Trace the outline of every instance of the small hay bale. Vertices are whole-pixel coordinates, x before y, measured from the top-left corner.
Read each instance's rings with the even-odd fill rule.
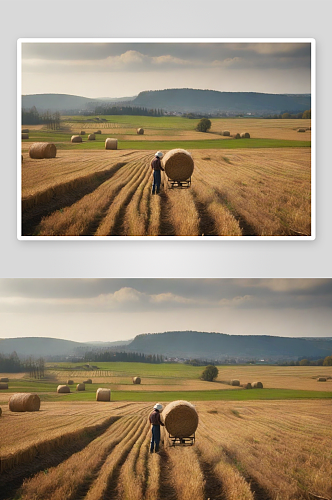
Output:
[[[88,140],[95,140],[95,133],[91,134],[88,135]]]
[[[39,143],[34,143],[30,146],[29,150],[29,154],[30,158],[34,159],[55,158],[57,150],[55,144],[51,143],[37,142]]]
[[[0,406],[0,418],[2,414],[2,410]]]
[[[22,140],[25,139],[29,139],[29,134],[27,133],[22,133]]]
[[[250,138],[250,134],[248,132],[244,132],[240,134],[240,137],[243,138]]]
[[[299,132],[304,132],[307,130],[304,128],[300,128],[296,131]]]
[[[260,382],[254,382],[250,385],[252,385],[252,388],[257,388],[261,389],[263,388],[263,384]]]
[[[224,136],[230,136],[230,132],[228,131],[223,131],[222,134]]]
[[[0,390],[4,390],[8,389],[8,383],[0,383]]]
[[[71,138],[71,142],[74,143],[81,143],[82,141],[82,137],[79,135],[73,135]]]
[[[84,135],[87,133],[85,131],[81,131],[80,134],[80,135]]]
[[[57,393],[70,393],[70,389],[68,385],[59,385],[57,388]]]
[[[67,385],[73,385],[74,383],[74,381],[70,379],[67,381]]]
[[[319,382],[325,382],[328,380],[324,377],[320,377],[316,380]]]
[[[77,391],[85,391],[85,384],[83,383],[79,383],[78,385],[77,383],[76,390]]]
[[[16,393],[11,396],[9,400],[9,410],[13,412],[26,412],[39,411],[40,407],[40,397],[35,393]]]
[[[141,384],[141,378],[139,377],[133,377],[133,384]]]
[[[245,389],[252,389],[252,387],[251,383],[246,383],[241,386]]]
[[[21,133],[29,133],[29,129],[23,129],[22,128]]]
[[[97,131],[93,133],[95,134],[101,134],[102,133],[101,130],[97,130]]]
[[[111,390],[106,388],[99,388],[96,392],[96,401],[103,401],[107,402],[111,400]]]
[[[196,430],[198,425],[198,415],[194,405],[186,401],[178,400],[167,405],[161,414],[161,419],[170,435],[179,438],[191,436]]]
[[[105,149],[108,150],[117,150],[118,146],[118,142],[117,139],[111,138],[107,138],[105,141]]]
[[[7,377],[2,377],[1,379],[0,377],[0,382],[7,382],[8,384],[9,380]]]
[[[191,176],[193,172],[194,168],[194,162],[192,157],[190,153],[183,149],[173,149],[166,153],[162,160],[162,164],[169,179],[176,181],[184,181],[188,180]]]
[[[90,379],[88,379],[84,382],[82,383],[91,384],[92,384],[92,379],[88,378]]]
[[[138,128],[137,131],[138,136],[139,135],[143,135],[144,133],[144,129],[142,128]]]
[[[241,135],[240,137],[240,133],[236,133],[238,134],[235,134],[234,138],[236,139],[240,139]]]
[[[240,381],[236,379],[234,379],[230,381],[230,385],[235,386],[240,386]]]

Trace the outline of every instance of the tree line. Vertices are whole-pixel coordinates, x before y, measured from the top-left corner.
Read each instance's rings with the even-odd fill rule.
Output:
[[[164,116],[163,109],[150,109],[143,107],[121,106],[123,107],[113,106],[99,106],[95,108],[95,114],[110,115],[127,115],[148,116],[152,116],[157,117]]]
[[[45,375],[45,363],[43,358],[35,359],[31,357],[24,361],[20,360],[16,352],[14,352],[9,355],[5,355],[0,353],[0,372],[7,373],[15,373],[28,372],[31,378],[43,378]]]
[[[31,110],[22,109],[22,125],[32,125],[41,124],[46,125],[47,128],[53,130],[59,130],[61,125],[61,120],[60,113],[58,112],[51,113],[48,111],[42,114],[37,111],[36,107],[29,109]]]
[[[164,362],[164,357],[161,355],[148,355],[141,353],[121,352],[111,351],[107,351],[99,352],[91,351],[85,353],[84,359],[87,363],[89,361],[98,362],[133,362],[148,363],[159,364]]]

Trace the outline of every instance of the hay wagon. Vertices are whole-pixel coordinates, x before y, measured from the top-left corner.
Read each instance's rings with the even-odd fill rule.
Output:
[[[174,447],[177,446],[190,446],[194,445],[195,441],[195,432],[193,435],[185,437],[181,437],[173,436],[169,434],[169,438],[170,446]]]
[[[171,403],[166,406],[161,415],[163,421],[168,435],[168,442],[170,446],[192,446],[195,442],[195,435],[198,424],[198,415],[195,408],[190,402],[179,400]]]
[[[191,155],[188,151],[181,149],[174,149],[165,154],[163,161],[164,169],[167,179],[167,188],[189,188],[191,185],[191,179],[194,168],[194,163]]]

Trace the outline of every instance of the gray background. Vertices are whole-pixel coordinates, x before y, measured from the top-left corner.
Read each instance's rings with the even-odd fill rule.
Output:
[[[2,3],[1,55],[2,63],[1,92],[3,113],[1,123],[2,127],[0,196],[1,242],[0,277],[238,277],[332,277],[330,211],[330,185],[332,180],[330,115],[331,111],[331,1],[327,0],[278,0],[251,1],[181,0],[93,1],[79,0],[13,0]],[[94,241],[18,241],[16,237],[17,200],[16,195],[16,39],[26,37],[68,37],[72,38],[101,37],[219,37],[311,37],[317,40],[317,219],[315,241]]]

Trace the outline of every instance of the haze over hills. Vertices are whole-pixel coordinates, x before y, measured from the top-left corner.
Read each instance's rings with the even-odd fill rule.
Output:
[[[259,115],[266,114],[278,114],[286,111],[292,113],[302,112],[311,108],[311,96],[307,94],[269,94],[249,92],[224,92],[196,89],[164,89],[166,90],[148,91],[139,92],[138,96],[118,98],[101,98],[95,99],[63,94],[39,94],[22,96],[22,108],[31,109],[34,105],[39,112],[54,111],[71,114],[87,111],[93,111],[97,106],[122,105],[141,107],[152,109],[162,109],[168,112],[188,113],[192,112],[201,113],[250,113]]]
[[[301,357],[310,357],[323,358],[332,354],[332,338],[299,338],[253,335],[231,335],[219,333],[188,331],[174,331],[155,334],[145,334],[137,335],[133,340],[113,342],[91,342],[83,343],[58,339],[33,337],[8,339],[0,339],[0,353],[9,354],[15,351],[21,358],[30,356],[47,358],[58,356],[68,357],[73,356],[83,356],[86,351],[114,349],[145,354],[156,354],[168,357],[207,359],[222,359],[227,357],[247,359],[257,358],[282,359],[297,359]]]

